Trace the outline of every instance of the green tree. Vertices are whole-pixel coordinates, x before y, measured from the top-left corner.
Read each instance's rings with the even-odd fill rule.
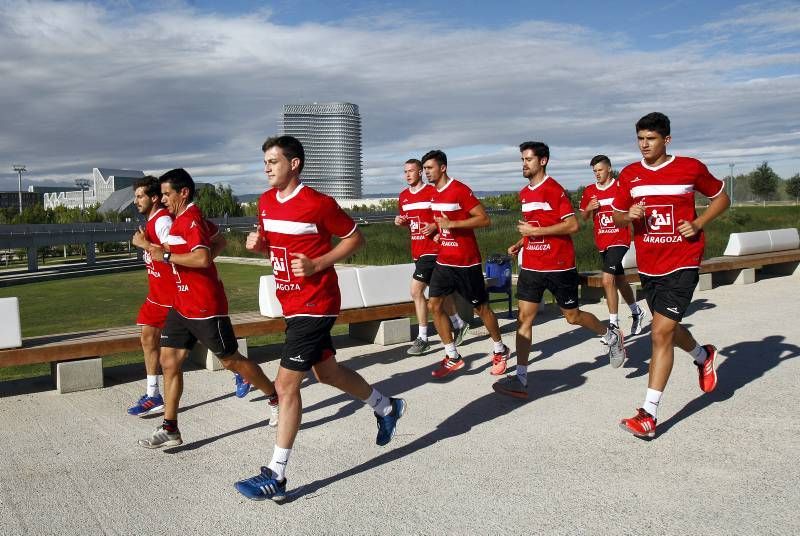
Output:
[[[777,191],[778,185],[781,181],[780,177],[776,174],[765,160],[758,168],[751,173],[750,187],[753,193],[760,198],[765,205],[767,200],[772,198]]]
[[[800,172],[791,177],[786,183],[785,188],[786,192],[790,197],[795,199],[795,204],[798,204],[798,200],[800,199]]]
[[[572,206],[576,209],[580,206],[580,202],[582,197],[585,190],[585,186],[581,186],[575,190],[571,192],[568,191],[568,195],[569,195]]]
[[[229,216],[240,216],[245,213],[232,193],[230,186],[216,185],[218,186],[207,185],[199,189],[195,193],[194,201],[201,210],[204,216],[208,218],[222,217],[227,214]]]

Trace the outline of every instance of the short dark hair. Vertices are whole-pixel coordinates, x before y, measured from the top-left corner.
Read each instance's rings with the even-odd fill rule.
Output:
[[[592,158],[590,162],[590,167],[592,168],[599,163],[604,162],[611,166],[611,163],[609,157],[605,155],[601,154],[599,154]]]
[[[653,112],[644,116],[636,123],[635,127],[637,133],[642,130],[648,130],[656,132],[664,137],[670,136],[670,120],[665,114],[658,112]]]
[[[437,161],[439,165],[447,165],[447,155],[442,151],[437,149],[435,150],[431,150],[424,154],[420,160],[423,163],[428,160],[433,159]]]
[[[536,141],[527,141],[520,144],[519,147],[520,152],[523,152],[527,150],[531,150],[538,158],[548,158],[549,161],[550,154],[549,147],[545,143]]]
[[[413,164],[420,168],[421,170],[422,166],[422,162],[420,160],[413,158],[406,160],[405,164]]]
[[[158,177],[147,175],[134,182],[133,188],[135,193],[136,190],[140,188],[144,188],[145,195],[152,198],[153,196],[161,197],[160,184]]]
[[[277,146],[282,150],[284,156],[290,161],[295,158],[300,159],[299,173],[303,170],[305,157],[304,150],[302,143],[296,137],[285,135],[280,136],[268,137],[262,145],[262,152],[265,152],[271,148]]]
[[[159,182],[162,184],[168,182],[175,191],[179,192],[184,188],[189,188],[189,193],[188,200],[192,202],[195,191],[195,183],[189,173],[184,168],[176,168],[165,173],[159,177]]]

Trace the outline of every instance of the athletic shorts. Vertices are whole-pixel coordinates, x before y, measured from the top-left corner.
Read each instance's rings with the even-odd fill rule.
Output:
[[[289,370],[305,372],[309,370],[316,364],[334,356],[335,350],[331,336],[331,330],[337,317],[319,317],[297,316],[286,319],[285,342],[281,359],[280,366]]]
[[[578,290],[579,280],[577,270],[573,269],[565,271],[544,272],[522,269],[519,275],[517,285],[517,296],[518,300],[536,303],[540,303],[545,290],[549,290],[554,296],[559,307],[563,309],[574,309],[578,307]]]
[[[161,346],[165,347],[191,350],[198,340],[205,346],[218,358],[222,359],[234,355],[238,350],[238,345],[229,316],[222,316],[205,319],[191,319],[184,317],[171,307],[161,336]]]
[[[624,275],[624,269],[622,265],[622,260],[624,256],[630,248],[626,246],[613,246],[600,253],[602,261],[602,271],[614,275]]]
[[[412,278],[426,284],[430,283],[432,274],[436,263],[436,255],[426,255],[419,257],[415,263],[415,269]]]
[[[459,267],[445,266],[437,263],[432,274],[429,286],[429,297],[442,297],[457,292],[474,306],[475,308],[489,301],[488,293],[486,289],[481,265],[466,267]]]
[[[680,322],[685,314],[692,299],[693,293],[699,281],[699,271],[695,269],[685,269],[661,276],[648,276],[640,273],[640,278],[648,305],[652,313],[658,313],[673,320]]]
[[[155,304],[149,300],[146,300],[140,309],[135,323],[140,326],[151,326],[159,329],[163,329],[169,312],[172,308]]]

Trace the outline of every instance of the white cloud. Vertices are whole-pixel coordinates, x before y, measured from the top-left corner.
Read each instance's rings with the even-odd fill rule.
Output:
[[[745,8],[697,30],[698,39],[658,51],[637,50],[623,34],[617,39],[587,27],[534,20],[499,29],[462,28],[420,23],[408,17],[386,13],[379,19],[355,19],[334,24],[281,25],[272,21],[268,11],[242,16],[199,13],[177,2],[151,4],[146,11],[131,10],[124,1],[105,7],[89,3],[0,1],[0,98],[3,120],[0,140],[1,187],[15,188],[11,160],[28,164],[28,179],[71,181],[97,165],[158,171],[180,166],[191,170],[199,180],[228,182],[241,194],[264,188],[259,149],[264,137],[276,132],[281,107],[284,103],[350,101],[360,105],[363,122],[365,191],[399,190],[403,161],[436,146],[451,154],[451,172],[478,189],[515,189],[521,184],[516,144],[532,138],[549,142],[553,158],[548,170],[568,188],[591,180],[587,162],[595,153],[607,153],[618,166],[637,158],[632,124],[644,113],[659,109],[672,117],[675,153],[701,157],[720,175],[727,172],[727,161],[734,158],[740,171],[769,159],[779,173],[787,177],[800,169],[800,119],[794,111],[800,96],[800,51],[784,44],[799,41],[800,10],[779,4]],[[770,41],[769,25],[778,28]],[[744,32],[748,39],[735,41]]]

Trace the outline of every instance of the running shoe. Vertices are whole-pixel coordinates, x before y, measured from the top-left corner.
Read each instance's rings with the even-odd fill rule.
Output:
[[[619,368],[623,363],[626,357],[626,351],[624,347],[624,339],[621,331],[615,325],[611,324],[606,333],[601,340],[603,344],[608,346],[608,354],[610,359],[610,363],[613,368]]]
[[[491,355],[492,361],[492,365],[490,370],[490,374],[498,376],[502,375],[506,372],[507,366],[507,361],[510,355],[510,351],[508,347],[504,344],[504,350],[499,353],[493,351]]]
[[[273,428],[278,426],[279,412],[279,400],[277,394],[276,394],[268,398],[268,403],[270,410],[270,419],[268,425]]]
[[[442,378],[464,367],[464,360],[458,355],[454,360],[446,357],[441,361],[439,366],[431,372],[432,376],[435,378]]]
[[[717,375],[715,369],[715,360],[717,356],[717,349],[712,345],[704,345],[703,347],[707,354],[706,358],[702,366],[696,363],[694,364],[698,367],[699,381],[700,389],[704,392],[710,392],[714,390],[717,384]]]
[[[468,334],[470,327],[468,323],[464,322],[461,328],[455,329],[454,334],[454,341],[456,346],[460,346],[462,343],[466,335]]]
[[[234,373],[236,389],[235,388],[235,393],[238,398],[244,398],[253,388],[252,384],[248,383],[239,373]]]
[[[655,437],[656,425],[656,419],[642,408],[638,408],[637,413],[634,417],[626,419],[620,420],[620,428],[638,437],[646,437],[651,438]]]
[[[287,495],[286,490],[287,478],[279,481],[274,477],[276,476],[268,467],[262,466],[260,474],[250,478],[236,482],[234,486],[237,491],[244,496],[249,499],[257,501],[268,499],[278,502],[285,500]]]
[[[430,343],[426,340],[420,339],[422,338],[417,338],[412,344],[407,351],[407,355],[423,355],[430,347]]]
[[[648,315],[646,310],[640,306],[639,309],[640,313],[631,315],[632,323],[630,333],[632,335],[638,335],[643,331],[645,324],[648,319]]]
[[[517,398],[524,399],[528,398],[527,386],[522,384],[517,374],[511,374],[494,383],[492,386],[495,392],[505,395]]]
[[[139,445],[146,448],[151,449],[166,447],[177,446],[182,444],[182,439],[179,431],[169,432],[161,425],[153,432],[149,438],[141,439],[138,442]]]
[[[136,404],[127,410],[128,415],[143,417],[144,416],[163,411],[164,407],[164,402],[160,393],[152,397],[148,396],[145,394],[138,400]]]
[[[380,416],[376,414],[378,432],[376,439],[376,444],[380,446],[384,446],[388,444],[395,435],[398,420],[404,415],[406,408],[406,402],[400,398],[390,398],[392,409],[391,414],[384,416]]]

